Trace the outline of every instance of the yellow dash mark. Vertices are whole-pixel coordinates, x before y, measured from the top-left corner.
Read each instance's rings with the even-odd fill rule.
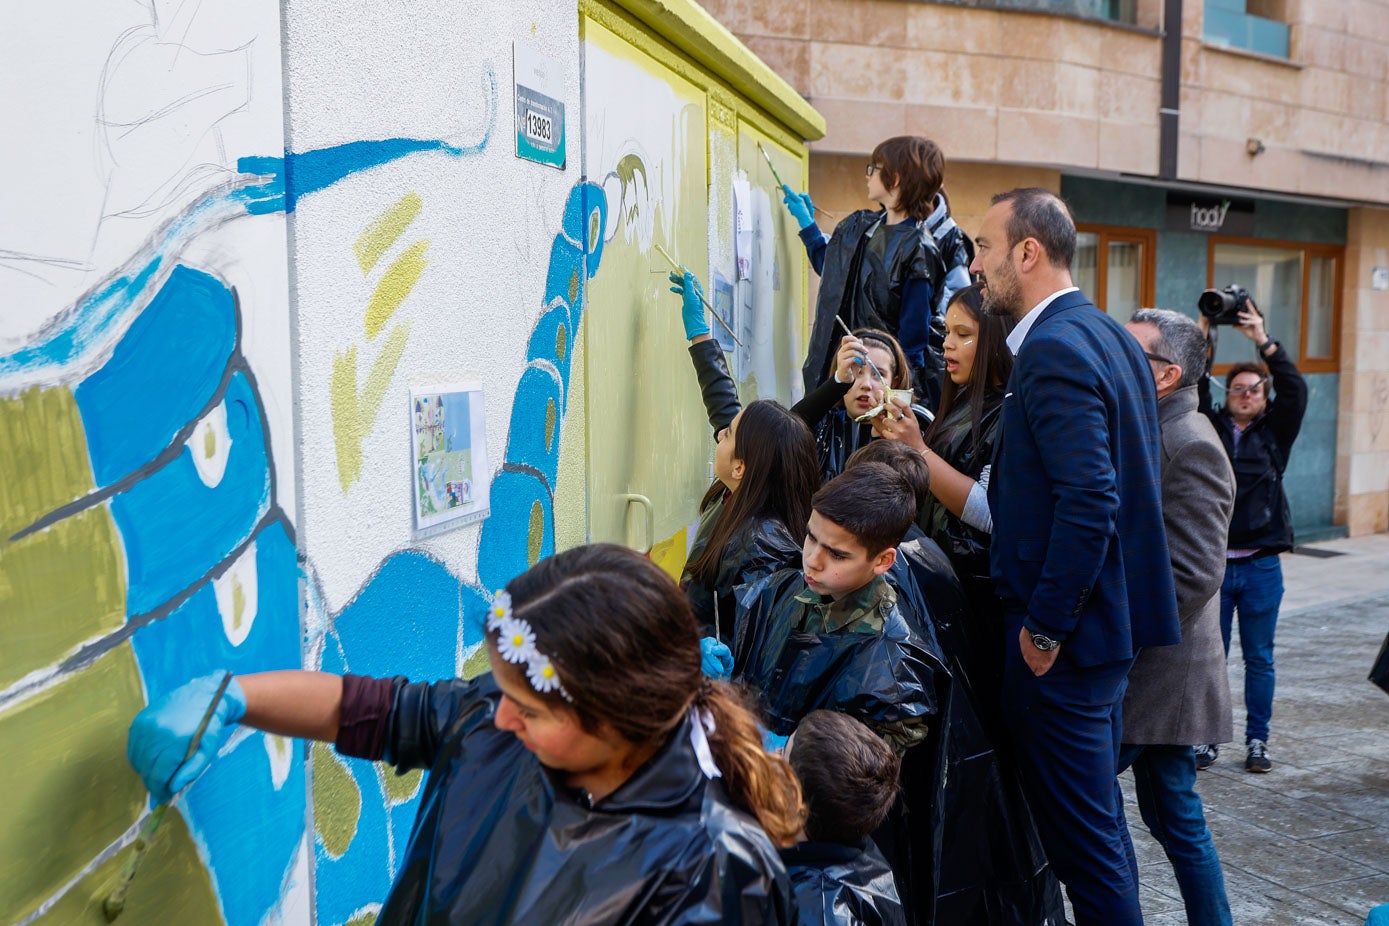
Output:
[[[215,455],[217,447],[216,441],[217,439],[215,431],[211,428],[208,428],[205,433],[204,440],[204,450],[205,458],[210,459]]]
[[[422,209],[422,198],[412,191],[384,211],[368,225],[354,246],[354,251],[364,276],[372,269],[381,257],[419,214]]]
[[[232,597],[233,607],[233,627],[239,631],[242,626],[246,602],[245,591],[239,579],[233,578],[233,593]]]
[[[528,566],[534,566],[539,560],[543,546],[545,522],[543,509],[539,501],[533,502],[530,513],[528,537]]]
[[[357,350],[355,346],[340,354],[335,355],[330,387],[333,428],[340,483],[345,494],[362,472],[362,442],[371,431],[390,383],[408,341],[409,325],[400,323],[393,328],[359,392],[357,370]]]
[[[381,330],[394,312],[409,294],[427,265],[424,255],[430,243],[427,239],[413,245],[388,268],[374,290],[366,309],[365,324],[367,338],[374,338]]]

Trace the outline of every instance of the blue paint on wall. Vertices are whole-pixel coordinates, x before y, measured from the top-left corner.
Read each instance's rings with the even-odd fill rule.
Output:
[[[292,759],[281,787],[274,788],[264,734],[257,732],[240,741],[230,752],[220,756],[186,794],[186,809],[194,835],[203,846],[227,923],[231,926],[252,926],[265,922],[267,914],[277,908],[305,827],[306,800],[305,769],[301,745],[292,744]]]
[[[527,349],[528,365],[518,383],[504,463],[491,484],[492,513],[481,530],[478,555],[479,590],[459,580],[434,560],[418,552],[401,552],[387,559],[352,602],[331,620],[321,665],[322,671],[393,675],[408,667],[413,677],[423,679],[451,677],[460,631],[465,652],[481,643],[483,621],[490,593],[529,567],[531,512],[537,502],[542,516],[539,555],[547,556],[554,552],[553,486],[558,475],[560,434],[569,391],[574,334],[582,320],[583,288],[598,270],[608,204],[600,186],[581,182],[570,192],[560,230],[553,243],[543,304],[547,309],[534,328]],[[341,859],[331,859],[319,844],[316,888],[320,923],[343,923],[360,908],[383,901],[393,878],[385,832],[389,824],[397,860],[402,857],[418,806],[418,798],[385,810],[376,768],[367,762],[347,762],[365,804],[356,837]],[[546,438],[546,404],[553,399],[558,409],[549,442]],[[382,627],[407,629],[384,636]],[[555,336],[562,326],[566,334],[561,342]]]
[[[244,373],[233,375],[225,396],[231,445],[222,479],[214,486],[205,486],[192,460],[192,448],[187,448],[170,463],[112,498],[110,508],[123,541],[127,567],[127,606],[129,615],[149,612],[201,578],[248,538],[270,503],[270,469],[259,414],[259,401]]]
[[[108,361],[73,391],[83,420],[97,487],[108,486],[154,459],[170,442],[174,435],[201,412],[221,381],[227,362],[236,346],[236,312],[231,289],[211,275],[183,266],[176,267],[119,343]]]
[[[246,639],[235,647],[224,632],[213,586],[208,582],[166,618],[143,626],[134,634],[132,642],[140,666],[148,698],[152,701],[192,679],[226,669],[241,673],[297,668],[302,665],[299,633],[297,552],[283,525],[275,522],[259,533],[255,540],[255,562],[257,585],[257,612]]]

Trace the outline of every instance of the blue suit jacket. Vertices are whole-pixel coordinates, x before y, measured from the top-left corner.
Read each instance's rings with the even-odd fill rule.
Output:
[[[1002,408],[1001,430],[988,490],[994,526],[991,548],[992,571],[1010,618],[1008,644],[1013,646],[1020,624],[1066,642],[1061,654],[1075,665],[1086,666],[1131,658],[1139,647],[1179,643],[1180,627],[1161,507],[1160,484],[1161,449],[1154,384],[1149,363],[1135,338],[1076,291],[1059,297],[1040,314],[1018,353]]]

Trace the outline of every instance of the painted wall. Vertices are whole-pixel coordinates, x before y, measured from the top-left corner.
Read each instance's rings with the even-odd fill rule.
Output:
[[[7,795],[0,834],[0,923],[93,923],[149,805],[124,759],[125,728],[143,704],[189,679],[226,666],[238,672],[295,667],[430,679],[481,671],[481,614],[486,596],[542,556],[598,534],[590,473],[622,463],[623,453],[593,446],[590,429],[635,394],[640,437],[625,452],[663,464],[653,415],[671,399],[703,420],[672,297],[648,247],[655,233],[698,269],[731,268],[732,223],[718,192],[755,162],[743,139],[758,133],[788,176],[805,176],[800,142],[679,55],[682,73],[646,81],[645,111],[610,86],[590,103],[588,123],[624,127],[583,180],[578,9],[538,0],[499,4],[434,0],[409,7],[294,0],[286,5],[174,4],[92,11],[77,30],[56,12],[25,10],[0,42],[42,94],[6,96],[0,114],[34,144],[4,147],[0,246],[0,597],[7,642],[0,656],[0,789]],[[128,922],[367,924],[373,920],[406,845],[422,779],[262,734],[239,733],[175,807],[127,901]],[[409,389],[469,378],[484,383],[493,512],[481,526],[413,532]],[[760,258],[734,296],[747,302],[735,368],[763,394],[789,393],[804,281],[772,238],[785,232],[764,176],[752,186]],[[565,171],[518,160],[513,153],[512,43],[520,39],[562,64],[568,124]],[[687,475],[666,482],[663,563],[677,569],[711,450],[703,427],[688,450],[668,457]],[[670,106],[651,102],[691,76],[698,87]],[[636,60],[631,42],[609,48],[614,73]],[[601,350],[633,362],[609,368]],[[653,138],[656,124],[685,133]]]

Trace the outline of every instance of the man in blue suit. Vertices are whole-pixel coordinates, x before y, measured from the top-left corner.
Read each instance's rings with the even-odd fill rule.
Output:
[[[995,197],[980,229],[972,271],[983,275],[986,311],[1020,319],[1007,341],[1016,358],[1002,410],[1001,434],[988,488],[994,527],[991,549],[992,571],[1007,613],[1003,704],[1016,755],[1050,861],[1069,894],[1078,924],[1140,925],[1137,867],[1128,837],[1116,775],[1126,675],[1138,648],[1179,643],[1179,622],[1160,501],[1160,439],[1153,376],[1142,348],[1122,326],[1101,312],[1073,285],[1069,269],[1077,244],[1075,226],[1062,200],[1044,189],[1019,189]]]

